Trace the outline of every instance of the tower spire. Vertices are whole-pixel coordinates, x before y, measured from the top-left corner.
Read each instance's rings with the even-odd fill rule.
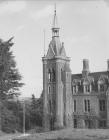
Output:
[[[56,2],[55,4],[55,10],[54,11],[56,16]]]
[[[59,29],[57,21],[56,9],[56,5],[55,3],[54,12],[54,16],[52,30],[52,37],[59,37]]]

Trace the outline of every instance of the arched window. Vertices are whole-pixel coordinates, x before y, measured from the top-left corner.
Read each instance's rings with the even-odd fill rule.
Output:
[[[84,93],[90,93],[92,91],[92,87],[91,84],[86,84],[88,85],[83,85],[84,87]]]
[[[73,85],[73,94],[77,93],[78,91],[78,85]]]
[[[55,71],[56,70],[52,69],[52,81],[55,82],[56,80],[56,76]]]
[[[52,78],[51,74],[51,70],[49,68],[48,73],[48,78],[49,82],[51,82],[51,78]]]
[[[48,94],[50,94],[51,90],[50,86],[48,86]]]
[[[99,80],[98,83],[98,91],[103,92],[105,91],[105,84],[103,80]]]
[[[49,109],[51,115],[52,113],[52,103],[50,99],[49,101]]]
[[[90,84],[89,84],[85,86],[86,90],[86,92],[90,92]]]
[[[63,83],[63,77],[64,79],[63,74],[63,70],[61,68],[61,80]]]
[[[104,91],[105,89],[103,84],[101,84],[100,87],[100,91]]]
[[[84,79],[83,84],[83,89],[84,93],[88,93],[92,92],[92,87],[90,79]]]
[[[98,91],[100,92],[104,92],[106,90],[108,82],[108,78],[107,75],[101,75],[99,79],[98,80]]]

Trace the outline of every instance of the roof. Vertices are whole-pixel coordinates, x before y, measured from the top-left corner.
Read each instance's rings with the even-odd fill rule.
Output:
[[[55,57],[56,56],[61,56],[66,57],[65,49],[63,43],[61,43],[59,37],[53,37],[49,45],[49,47],[46,57],[50,59],[51,58]]]
[[[78,84],[79,86],[79,91],[81,91],[82,93],[83,89],[82,84],[81,83],[87,84],[87,82],[90,83],[92,83],[93,87],[92,85],[92,90],[97,91],[98,91],[98,90],[97,86],[98,88],[97,84],[98,86],[98,82],[100,82],[100,80],[105,80],[103,81],[107,84],[109,84],[109,77],[108,79],[109,72],[107,71],[100,71],[102,72],[97,72],[89,73],[88,77],[82,77],[82,73],[80,74],[72,74],[72,79],[73,83],[72,84]],[[75,83],[75,79],[77,82]],[[79,80],[80,82],[78,82]],[[87,81],[88,80],[90,81]]]
[[[71,70],[67,62],[64,67],[65,71],[67,72],[71,72]]]
[[[58,24],[56,12],[56,10],[55,8],[54,15],[54,16],[52,28],[58,28]]]
[[[89,77],[90,76],[94,78],[94,80],[98,80],[101,75],[108,75],[109,74],[108,71],[100,71],[102,72],[97,72],[89,73]],[[82,79],[82,73],[80,74],[72,74],[72,80],[75,79]]]
[[[60,28],[58,26],[58,22],[56,12],[56,5],[55,3],[54,15],[52,28]]]

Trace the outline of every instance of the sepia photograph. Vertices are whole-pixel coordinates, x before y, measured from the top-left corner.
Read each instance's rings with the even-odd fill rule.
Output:
[[[0,140],[109,140],[109,0],[0,0]]]

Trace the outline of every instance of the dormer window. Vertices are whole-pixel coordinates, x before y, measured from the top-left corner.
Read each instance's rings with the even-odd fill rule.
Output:
[[[87,93],[91,92],[91,84],[86,84],[88,85],[84,85],[84,93]]]
[[[73,94],[77,93],[78,91],[78,86],[77,85],[73,85]]]
[[[90,85],[86,85],[85,88],[86,88],[86,92],[90,92]]]
[[[105,84],[101,84],[100,87],[100,91],[103,92],[105,90],[104,85]]]
[[[105,87],[104,83],[98,83],[98,91],[100,92],[104,92],[105,91]]]
[[[80,79],[74,79],[72,83],[72,92],[73,94],[78,93],[78,92],[80,88]]]
[[[83,91],[84,93],[88,93],[92,92],[92,87],[94,80],[95,79],[91,76],[86,76],[88,77],[84,77],[83,80]]]
[[[108,83],[108,79],[107,75],[101,75],[99,79],[98,80],[98,91],[100,92],[104,92],[106,89]]]

